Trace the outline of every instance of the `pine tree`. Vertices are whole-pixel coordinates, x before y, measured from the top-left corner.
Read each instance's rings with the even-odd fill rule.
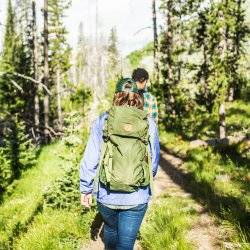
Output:
[[[110,32],[110,35],[107,48],[108,56],[108,65],[109,79],[114,79],[118,77],[119,75],[119,54],[117,44],[118,42],[117,31],[115,27],[113,27]]]
[[[19,15],[15,15],[11,0],[8,4],[5,35],[4,38],[2,62],[1,67],[0,88],[0,94],[1,108],[0,112],[1,124],[1,142],[0,146],[2,167],[2,174],[0,178],[2,179],[4,183],[1,187],[2,190],[15,179],[19,177],[23,169],[32,165],[34,162],[30,156],[25,160],[27,155],[33,154],[35,149],[29,137],[29,132],[28,128],[32,126],[33,116],[30,111],[33,106],[32,98],[33,96],[32,89],[34,84],[25,78],[20,77],[20,75],[31,76],[31,55],[29,47],[29,32],[22,33],[22,22],[28,23],[27,15],[25,14],[25,18],[19,19]],[[22,5],[16,7],[15,10],[19,13],[28,13],[29,9]]]
[[[185,69],[186,65],[184,63],[189,52],[189,47],[191,47],[190,35],[191,31],[190,31],[193,20],[193,14],[199,4],[199,1],[176,1],[168,0],[163,2],[162,0],[161,9],[165,18],[165,24],[164,29],[160,38],[160,68],[162,79],[161,86],[166,115],[169,122],[176,122],[177,119],[181,119],[183,111],[185,113],[185,108],[183,105],[183,98],[179,95],[184,91],[180,87],[180,82],[185,81],[186,75],[183,76],[182,73]]]
[[[173,55],[174,57],[173,38],[173,32],[174,28],[173,17],[174,4],[172,0],[168,0],[162,4],[162,9],[165,10],[166,18],[166,29],[163,34],[163,37],[161,41],[161,51],[162,55],[161,60],[162,66],[163,64],[161,71],[164,81],[164,104],[165,102],[167,112],[171,112],[173,115],[175,112],[173,109],[174,97],[172,91],[173,88],[175,84],[174,76],[173,71],[174,64],[174,60]]]
[[[19,164],[19,169],[22,171],[35,165],[37,161],[36,160],[36,149],[32,141],[29,137],[29,135],[26,131],[25,123],[21,120],[18,120],[18,118],[16,118],[15,121],[17,129],[17,138],[18,144],[19,158],[18,156]]]
[[[199,66],[199,68],[196,74],[196,81],[199,87],[199,91],[196,94],[196,100],[200,105],[204,105],[210,114],[212,112],[213,104],[213,99],[215,98],[215,94],[212,93],[209,89],[209,84],[208,80],[210,72],[210,66],[209,68],[210,63],[209,50],[209,36],[208,31],[209,27],[208,22],[208,18],[209,8],[205,8],[205,9],[199,12],[198,15],[198,22],[194,39],[196,45],[198,49],[202,51],[202,62]]]
[[[200,20],[197,33],[199,32],[198,40],[198,45],[203,48],[203,63],[198,73],[200,79],[203,78],[203,83],[201,83],[200,94],[198,97],[198,101],[200,104],[204,103],[210,113],[213,109],[219,109],[219,117],[220,137],[223,138],[226,136],[226,126],[225,122],[226,110],[225,103],[230,95],[230,88],[235,87],[240,85],[240,76],[238,73],[239,65],[239,61],[243,53],[242,49],[247,31],[243,16],[239,17],[236,13],[239,12],[239,3],[234,1],[226,0],[212,2],[211,6],[207,10],[200,14]],[[240,24],[243,30],[239,31],[238,25],[239,19],[241,19]]]
[[[10,80],[6,82],[8,86],[17,89],[14,91],[12,91],[13,97],[8,96],[7,100],[13,100],[13,109],[12,113],[19,113],[19,116],[25,121],[26,127],[33,128],[34,126],[34,96],[36,92],[37,84],[30,80],[32,78],[36,80],[33,74],[34,70],[33,63],[33,54],[32,19],[32,9],[31,2],[27,0],[22,1],[20,0],[16,0],[15,10],[14,17],[14,22],[15,30],[13,38],[14,38],[14,50],[15,55],[11,63],[10,63],[12,67],[11,71],[4,71],[8,73],[5,76]],[[6,93],[7,95],[11,95],[10,93]],[[4,47],[9,46],[4,44]],[[22,102],[22,105],[19,104]]]
[[[0,67],[2,72],[9,72],[13,71],[14,54],[14,50],[16,37],[14,19],[14,13],[11,0],[8,1],[7,11],[7,15],[5,27],[5,31],[3,45],[3,52],[2,54]],[[0,99],[1,107],[2,107],[0,112],[4,112],[8,109],[6,101],[7,100],[10,93],[15,91],[14,87],[10,82],[6,74],[1,76],[0,81]]]
[[[244,48],[246,43],[246,39],[249,34],[250,30],[246,22],[246,11],[243,7],[246,2],[245,0],[239,0],[235,1],[230,1],[230,6],[227,12],[227,14],[230,19],[228,22],[229,30],[232,42],[231,43],[229,62],[231,67],[232,76],[233,80],[229,84],[229,89],[228,100],[233,101],[235,97],[239,97],[241,90],[245,78],[246,77],[239,72],[241,58],[247,53],[244,50]]]
[[[57,112],[56,112],[58,128],[61,129],[63,121],[62,120],[61,94],[62,92],[62,82],[67,82],[67,73],[70,67],[70,61],[69,63],[70,53],[70,48],[67,43],[66,38],[67,32],[63,23],[64,14],[66,9],[70,7],[71,1],[53,0],[49,0],[48,3],[49,25],[49,32],[50,42],[49,46],[50,56],[49,61],[50,73],[51,77],[50,78],[52,87],[54,83],[56,87],[56,106]]]
[[[78,85],[84,81],[84,77],[83,75],[87,66],[87,53],[86,42],[87,42],[83,32],[83,23],[81,22],[79,26],[79,31],[77,47],[76,56],[75,75],[76,73],[76,82]]]
[[[12,174],[11,163],[10,158],[9,160],[7,156],[8,154],[8,149],[5,147],[0,147],[0,195],[2,194],[5,189],[9,184],[11,182]]]
[[[23,39],[23,38],[17,29],[15,25],[15,16],[12,5],[11,1],[8,2],[6,25],[4,39],[2,60],[1,69],[2,74],[0,78],[0,100],[2,108],[2,112],[4,112],[7,114],[12,114],[19,113],[25,116],[25,112],[29,98],[27,96],[27,92],[29,89],[28,83],[27,81],[16,76],[15,73],[24,73],[29,74],[30,68],[30,62]],[[28,122],[28,117],[23,118]]]
[[[12,67],[13,58],[14,54],[13,50],[14,48],[15,38],[15,34],[14,13],[11,0],[8,0],[7,15],[6,21],[4,38],[3,47],[2,61],[3,61],[2,67],[6,70],[10,70]]]

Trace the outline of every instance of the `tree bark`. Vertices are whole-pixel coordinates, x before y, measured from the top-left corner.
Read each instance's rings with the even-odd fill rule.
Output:
[[[167,30],[166,34],[167,48],[167,59],[168,57],[167,69],[168,79],[171,84],[173,84],[173,77],[172,60],[172,55],[173,41],[173,37],[172,20],[172,4],[173,6],[172,0],[168,0],[167,7]]]
[[[44,75],[43,79],[44,81],[44,85],[49,88],[49,70],[48,51],[48,0],[44,0]],[[45,143],[48,143],[49,139],[49,132],[47,128],[49,127],[49,96],[46,92],[44,98],[44,137]]]
[[[57,68],[56,73],[56,78],[57,94],[57,111],[58,121],[59,129],[63,128],[62,127],[62,117],[61,100],[61,85],[60,72],[59,68]]]
[[[171,111],[173,116],[177,115],[174,109],[175,98],[174,97],[172,92],[171,94],[171,88],[172,88],[174,84],[173,67],[173,60],[172,56],[173,50],[173,8],[173,2],[172,0],[168,0],[167,5],[167,29],[166,33],[167,49],[167,79],[165,79],[169,82],[168,85],[171,85],[167,91],[169,92],[169,95],[167,97],[168,101],[167,99],[165,102],[170,104]]]
[[[232,87],[234,86],[230,87],[229,92],[228,101],[231,102],[234,100],[234,87]]]
[[[33,51],[32,49],[33,57],[33,78],[37,81],[39,80],[38,69],[38,51],[37,32],[36,13],[36,0],[32,0],[32,43]],[[34,118],[35,130],[35,134],[36,138],[39,138],[40,132],[40,112],[39,97],[38,92],[40,89],[40,87],[39,86],[35,86],[34,89],[35,89],[34,104]]]
[[[221,103],[219,109],[219,136],[220,139],[226,138],[226,123],[225,119],[226,117],[225,104],[223,103]]]
[[[220,55],[220,58],[221,62],[225,61],[228,43],[227,42],[227,27],[220,27],[219,29],[220,37],[220,41],[218,51]],[[219,138],[221,139],[226,138],[226,113],[224,100],[220,102],[219,111]],[[226,18],[225,17],[223,10],[220,10],[218,13],[218,18],[222,20]],[[227,99],[227,97],[223,98],[226,99]],[[227,3],[228,2],[224,3],[227,4]],[[226,92],[225,95],[226,97]]]
[[[154,79],[158,84],[159,82],[159,68],[158,51],[158,41],[157,24],[156,7],[156,0],[152,0],[152,10],[153,28],[154,46],[153,57],[154,55]]]
[[[239,61],[240,57],[241,36],[241,31],[242,33],[241,27],[241,20],[242,2],[241,0],[237,0],[237,4],[236,21],[236,25],[235,30],[236,28],[235,35],[233,41],[233,50],[234,56],[236,59],[236,61]],[[231,85],[229,91],[228,101],[231,102],[235,99],[235,92],[237,84],[235,81],[231,83]],[[234,73],[236,77],[236,79],[238,78],[237,75],[237,64],[234,64],[235,68]]]

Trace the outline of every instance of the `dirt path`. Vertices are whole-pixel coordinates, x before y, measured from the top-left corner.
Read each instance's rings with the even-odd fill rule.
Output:
[[[166,193],[172,196],[183,197],[188,197],[192,198],[192,194],[187,191],[188,184],[188,180],[186,177],[187,173],[183,166],[183,162],[181,159],[174,157],[174,156],[163,151],[161,151],[161,159],[159,172],[157,174],[155,182],[156,190],[156,196],[152,202],[157,202],[157,195],[161,194]],[[200,250],[212,250],[221,249],[220,243],[221,243],[223,236],[223,230],[219,228],[213,217],[209,214],[203,206],[197,202],[195,202],[195,209],[197,213],[197,219],[193,222],[192,229],[188,232],[187,237],[190,241],[194,243],[195,249]]]
[[[187,180],[185,177],[186,173],[185,169],[183,168],[183,164],[182,160],[174,156],[163,151],[161,151],[161,159],[159,169],[154,182],[155,195],[151,202],[156,204],[158,196],[164,194],[168,194],[172,196],[187,197],[192,197],[192,194],[185,190],[185,186],[188,185]],[[202,205],[196,202],[195,209],[198,215],[196,221],[194,221],[192,228],[188,233],[187,237],[190,241],[194,243],[195,249],[200,250],[214,250],[221,249],[219,242],[221,241],[221,233],[218,229],[218,226]],[[96,234],[98,235],[96,240],[92,239],[89,245],[82,248],[82,250],[100,250],[104,249],[102,240],[100,234],[101,229],[99,229],[99,234],[97,231]],[[138,241],[136,243],[135,250],[142,250]]]

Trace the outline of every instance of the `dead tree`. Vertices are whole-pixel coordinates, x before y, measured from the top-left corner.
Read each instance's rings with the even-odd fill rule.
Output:
[[[48,89],[49,87],[49,68],[48,49],[48,0],[44,0],[44,35],[44,74],[43,78],[44,84]],[[49,96],[46,92],[44,98],[44,135],[45,143],[47,143],[49,139],[49,129],[48,131],[49,123]]]
[[[159,80],[159,68],[158,51],[158,41],[157,24],[156,7],[156,0],[152,0],[152,5],[153,27],[154,46],[153,54],[154,58],[154,79],[158,84]]]

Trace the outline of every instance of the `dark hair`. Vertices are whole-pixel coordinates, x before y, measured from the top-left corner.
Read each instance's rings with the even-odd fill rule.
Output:
[[[141,68],[138,68],[134,70],[132,74],[132,77],[134,81],[137,81],[142,82],[149,79],[149,75],[147,71],[145,69]]]
[[[126,105],[136,107],[139,109],[143,109],[143,104],[144,106],[143,100],[139,94],[132,92],[119,92],[115,94],[113,100],[113,105],[116,106],[121,106]]]

